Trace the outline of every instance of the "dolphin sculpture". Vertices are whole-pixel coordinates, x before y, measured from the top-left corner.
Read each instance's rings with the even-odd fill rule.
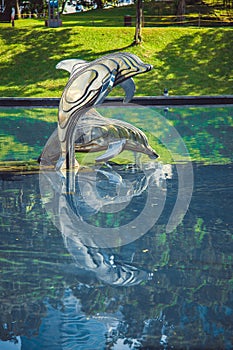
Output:
[[[158,156],[154,150],[149,146],[148,141],[145,135],[142,131],[130,124],[119,120],[105,118],[98,113],[95,109],[85,108],[89,104],[98,104],[102,102],[109,92],[115,83],[121,85],[126,94],[124,102],[129,102],[134,95],[135,87],[133,80],[131,76],[150,70],[152,67],[141,62],[137,56],[127,53],[119,53],[105,56],[90,63],[79,59],[71,59],[60,61],[55,68],[67,70],[70,74],[70,78],[66,87],[63,93],[59,107],[58,124],[58,129],[52,134],[45,147],[39,159],[42,165],[55,164],[57,170],[72,167],[78,164],[74,156],[74,142],[76,151],[83,152],[108,150],[104,154],[96,159],[97,162],[106,161],[114,157],[124,150],[130,150],[147,154],[150,158],[157,158]],[[95,101],[90,102],[89,94],[93,92],[93,82],[88,83],[84,78],[86,70],[91,74],[106,71],[107,68],[109,73],[105,76],[107,82],[101,84],[97,77],[94,85],[99,85]],[[83,96],[80,98],[81,85],[83,88]],[[118,68],[118,77],[116,73]]]
[[[129,123],[115,119],[111,119],[103,117],[96,110],[91,110],[91,112],[86,120],[86,117],[82,124],[82,116],[80,120],[82,126],[76,125],[78,126],[77,130],[79,135],[81,135],[78,139],[76,135],[75,150],[83,152],[98,152],[106,149],[106,152],[100,156],[96,158],[97,163],[101,161],[105,162],[116,156],[124,150],[129,150],[146,154],[151,158],[154,159],[158,158],[158,155],[149,144],[146,135],[141,130]]]
[[[65,60],[58,63],[57,68],[70,71],[70,77],[61,97],[59,106],[58,119],[58,138],[60,143],[61,153],[56,165],[57,170],[64,168],[73,168],[76,164],[74,153],[75,135],[75,129],[80,119],[89,109],[98,104],[102,103],[113,87],[117,85],[121,84],[126,92],[126,101],[130,100],[134,93],[135,87],[132,78],[134,76],[151,70],[153,66],[143,63],[136,55],[129,53],[114,53],[102,57],[91,62],[87,62],[82,60]],[[119,151],[120,149],[123,145],[119,142]],[[118,146],[116,143],[113,148],[114,150]]]
[[[95,109],[90,109],[85,115],[81,116],[74,130],[75,148],[75,152],[94,152],[107,151],[96,158],[96,162],[106,162],[110,159],[116,156],[124,150],[129,150],[146,154],[151,158],[155,159],[159,157],[157,153],[152,149],[145,134],[141,130],[129,123],[115,119],[106,118],[100,115]],[[41,165],[52,165],[56,167],[57,162],[59,162],[61,151],[61,147],[58,135],[58,129],[56,129],[49,139],[40,157],[40,161]]]

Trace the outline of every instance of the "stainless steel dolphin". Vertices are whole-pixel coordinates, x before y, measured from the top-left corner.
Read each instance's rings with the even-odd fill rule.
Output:
[[[82,152],[84,151],[89,152],[98,152],[103,150],[107,151],[96,159],[97,162],[103,161],[104,162],[116,156],[124,150],[129,150],[146,154],[151,158],[155,159],[159,155],[149,146],[147,137],[141,130],[129,123],[119,120],[102,117],[96,110],[91,110],[87,118],[85,118],[82,124],[82,116],[77,126],[77,133],[80,137],[76,137],[75,150]]]
[[[89,62],[79,59],[68,59],[60,61],[56,66],[56,69],[60,69],[65,70],[69,72],[71,76],[78,72],[81,68],[88,66]],[[122,87],[125,92],[126,95],[124,99],[124,102],[130,102],[133,97],[136,89],[134,81],[132,78],[128,78],[128,79],[118,84]],[[98,102],[99,103],[101,103],[101,96]]]
[[[75,152],[94,152],[107,151],[95,159],[98,162],[105,162],[114,157],[115,157],[124,150],[129,150],[146,154],[151,158],[156,159],[159,155],[149,146],[147,136],[139,129],[129,123],[115,119],[106,118],[100,115],[95,109],[90,109],[85,115],[81,116],[74,131]],[[48,141],[40,157],[41,165],[51,165],[55,166],[59,160],[61,152],[61,148],[57,128]]]
[[[58,136],[61,147],[61,154],[57,163],[57,169],[67,168],[71,168],[75,166],[74,148],[75,138],[75,128],[81,116],[85,114],[88,109],[103,102],[105,98],[114,86],[122,84],[126,92],[127,101],[134,92],[134,84],[131,78],[134,76],[151,70],[153,66],[143,63],[136,55],[129,53],[113,53],[100,58],[88,63],[81,60],[63,61],[56,66],[60,69],[67,69],[70,73],[70,78],[64,90],[59,104],[58,121]]]

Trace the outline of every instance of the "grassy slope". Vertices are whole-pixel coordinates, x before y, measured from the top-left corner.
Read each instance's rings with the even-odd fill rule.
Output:
[[[135,78],[137,89],[137,95],[161,95],[164,87],[168,87],[171,94],[178,95],[232,94],[233,79],[232,68],[232,54],[233,28],[186,28],[182,27],[170,28],[144,28],[143,33],[144,43],[139,46],[131,46],[134,34],[134,28],[122,27],[124,13],[133,13],[133,8],[103,11],[92,11],[74,16],[64,16],[62,28],[45,28],[44,21],[26,19],[16,21],[16,25],[13,29],[7,24],[0,24],[0,96],[55,97],[60,96],[67,81],[68,73],[61,71],[56,71],[55,66],[61,59],[78,57],[82,59],[91,60],[111,52],[120,51],[127,51],[135,53],[144,61],[153,64],[154,69],[151,73]],[[91,20],[95,14],[95,27]],[[115,96],[121,93],[115,90]],[[108,27],[111,24],[119,27]]]

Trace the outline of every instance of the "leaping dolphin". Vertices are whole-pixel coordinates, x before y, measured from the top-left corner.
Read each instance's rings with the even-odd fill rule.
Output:
[[[94,152],[107,151],[95,159],[98,162],[105,162],[121,153],[123,150],[129,150],[146,154],[151,158],[156,159],[159,155],[149,146],[147,137],[141,130],[129,123],[115,119],[106,118],[99,114],[95,109],[90,109],[85,115],[81,116],[77,123],[74,137],[75,143],[75,152]],[[57,128],[49,139],[40,157],[40,161],[42,165],[51,165],[56,166],[61,153],[61,148]]]
[[[59,106],[58,121],[58,137],[60,144],[61,153],[56,165],[56,169],[71,168],[75,166],[74,146],[75,142],[75,129],[81,116],[85,114],[87,110],[96,105],[101,104],[114,86],[121,84],[126,92],[126,98],[127,102],[134,93],[134,84],[131,77],[151,70],[153,66],[143,63],[136,55],[129,53],[114,53],[102,57],[92,62],[88,62],[80,60],[62,61],[57,66],[58,69],[65,69],[70,72],[70,76],[61,98]],[[123,144],[121,143],[118,148],[123,150]],[[118,146],[115,144],[114,149]]]
[[[79,70],[83,67],[88,66],[89,62],[79,59],[68,59],[60,61],[56,66],[56,69],[67,70],[70,74],[70,76],[74,75]],[[126,95],[124,99],[124,102],[130,102],[134,95],[135,91],[136,90],[134,81],[131,77],[126,80],[118,84],[124,89]],[[101,103],[104,99],[105,97],[104,93],[105,93],[104,87],[103,85],[103,90],[97,103]],[[110,82],[110,85],[107,90],[106,92],[110,92],[112,87]]]

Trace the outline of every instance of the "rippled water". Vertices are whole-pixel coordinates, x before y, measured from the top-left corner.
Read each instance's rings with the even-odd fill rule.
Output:
[[[52,172],[39,172],[35,161],[55,126],[56,110],[2,110],[1,130],[2,134],[0,185],[1,240],[0,325],[0,349],[40,350],[45,349],[88,349],[233,349],[233,335],[232,220],[233,185],[232,144],[233,107],[203,108],[172,108],[168,110],[158,109],[143,121],[133,115],[122,117],[144,129],[160,156],[155,176],[149,176],[136,167],[128,167],[121,162],[110,167],[102,166],[93,171],[89,168],[76,182],[76,195],[63,191],[63,180]],[[166,148],[161,142],[157,144],[155,139],[162,139],[156,118],[157,114],[164,116],[176,129],[185,143],[190,155],[194,178],[194,187],[188,211],[177,227],[167,233],[166,225],[176,202],[178,191],[182,187],[176,162],[172,161]],[[101,228],[118,227],[123,234],[127,235],[126,226],[142,212],[148,197],[146,180],[153,179],[150,189],[153,193],[151,215],[155,215],[157,207],[164,195],[165,201],[157,220],[147,232],[123,245],[113,246],[101,236],[88,236],[83,222],[96,227],[96,233],[101,232]],[[99,211],[100,200],[93,206],[87,205],[82,199],[79,191],[83,190],[83,183],[90,185],[88,194],[93,192],[93,173],[98,179],[97,191],[104,202],[105,210]],[[79,218],[75,222],[68,222],[66,214],[68,209]],[[182,164],[190,161],[176,146],[176,150]],[[112,214],[110,206],[117,196],[118,202]],[[106,244],[99,247],[93,244],[101,238]],[[158,172],[166,165],[165,177]],[[129,200],[125,205],[123,199],[130,195]],[[119,117],[115,110],[112,117]]]

